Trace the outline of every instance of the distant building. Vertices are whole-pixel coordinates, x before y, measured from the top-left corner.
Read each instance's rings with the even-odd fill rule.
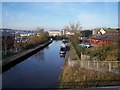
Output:
[[[64,29],[62,29],[61,33],[62,31],[62,35],[72,35],[76,34],[72,31]]]
[[[109,31],[108,29],[99,28],[97,29],[92,30],[92,35],[97,36],[102,35],[100,34],[105,34],[106,32],[106,30]]]
[[[61,31],[59,30],[51,30],[47,33],[49,33],[49,36],[61,36]]]
[[[15,33],[15,39],[16,43],[22,42],[25,43],[30,40],[30,36],[36,36],[34,35],[38,36],[38,33],[34,31],[26,30],[16,30]]]
[[[75,33],[71,31],[67,31],[66,34],[67,35],[74,35]]]
[[[62,29],[61,31],[61,35],[65,35],[65,29]]]

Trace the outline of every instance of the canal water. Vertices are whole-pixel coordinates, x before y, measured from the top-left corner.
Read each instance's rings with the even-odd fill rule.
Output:
[[[61,42],[62,41],[53,41],[50,45],[45,48],[41,50],[37,53],[28,58],[15,66],[10,69],[2,74],[2,88],[57,88],[58,80],[60,74],[62,69],[61,67],[63,66],[64,62],[64,58],[62,57],[60,57],[59,53]]]

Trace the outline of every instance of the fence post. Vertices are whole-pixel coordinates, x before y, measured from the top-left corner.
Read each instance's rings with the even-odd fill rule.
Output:
[[[92,68],[95,68],[95,61],[94,59],[94,63]]]
[[[88,70],[89,68],[90,62],[88,60]]]
[[[81,61],[81,68],[83,66],[82,59]]]
[[[120,61],[118,61],[118,73],[120,73]]]
[[[98,60],[97,62],[97,70],[98,68]]]
[[[111,71],[111,61],[109,61],[109,71]]]

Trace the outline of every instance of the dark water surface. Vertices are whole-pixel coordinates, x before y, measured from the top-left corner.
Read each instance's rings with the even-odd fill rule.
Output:
[[[64,60],[64,58],[60,57],[59,53],[61,42],[62,41],[53,41],[50,45],[45,48],[41,50],[37,53],[28,58],[15,66],[2,74],[3,83],[2,88],[56,88],[57,86],[59,76],[62,69],[61,70],[61,66],[63,66]]]

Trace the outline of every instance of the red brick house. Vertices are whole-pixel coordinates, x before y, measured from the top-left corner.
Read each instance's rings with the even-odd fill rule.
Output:
[[[98,45],[99,44],[103,44],[110,45],[112,43],[117,43],[115,42],[120,43],[120,36],[119,38],[120,34],[120,28],[116,28],[118,29],[106,29],[108,30],[104,29],[106,30],[102,29],[100,29],[96,32],[97,33],[93,35],[92,38],[88,39],[88,41],[92,44]]]

